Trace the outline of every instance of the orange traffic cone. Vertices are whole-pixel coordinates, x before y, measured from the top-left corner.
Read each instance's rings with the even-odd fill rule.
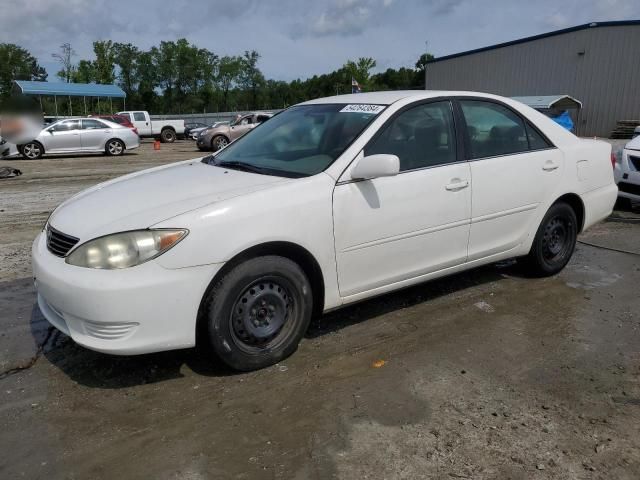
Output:
[[[160,150],[161,146],[161,144],[160,140],[155,140],[154,143],[154,150]]]

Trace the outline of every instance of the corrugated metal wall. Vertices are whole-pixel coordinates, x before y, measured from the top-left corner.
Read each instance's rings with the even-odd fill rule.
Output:
[[[518,96],[568,94],[583,102],[578,135],[608,137],[617,120],[640,120],[640,25],[622,25],[618,26],[601,26],[538,39],[528,42],[480,52],[435,62],[428,65],[426,73],[426,89],[482,91],[507,96]]]

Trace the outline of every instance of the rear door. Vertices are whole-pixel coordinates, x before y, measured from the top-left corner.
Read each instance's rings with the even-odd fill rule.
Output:
[[[531,222],[538,216],[540,209],[547,208],[548,203],[561,178],[563,166],[563,155],[529,121],[514,110],[500,102],[486,99],[469,99],[459,98],[459,111],[466,128],[465,149],[470,163],[473,185],[471,203],[472,207],[469,246],[469,261],[509,251],[521,245],[531,228]]]
[[[104,150],[106,141],[111,137],[112,130],[108,125],[101,121],[96,119],[82,119],[81,140],[83,151],[99,151]]]
[[[45,130],[45,133],[41,135],[41,138],[47,153],[57,153],[81,151],[80,124],[80,120],[65,120],[52,126]]]

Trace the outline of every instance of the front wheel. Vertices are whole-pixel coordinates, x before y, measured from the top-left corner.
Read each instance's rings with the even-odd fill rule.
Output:
[[[577,219],[574,210],[567,203],[555,203],[547,212],[538,229],[529,254],[524,259],[524,263],[528,271],[535,276],[551,276],[561,271],[569,261],[575,248],[577,237]]]
[[[229,143],[228,139],[224,136],[222,135],[218,135],[213,138],[211,143],[212,149],[213,151],[217,151],[227,146]]]
[[[291,355],[296,349],[310,322],[312,310],[311,286],[303,270],[294,262],[286,258],[277,256],[265,256],[249,260],[237,266],[223,277],[208,294],[205,311],[210,344],[221,360],[233,369],[247,371],[263,368],[274,364]]]
[[[32,160],[41,158],[44,152],[44,150],[41,144],[35,141],[27,143],[21,146],[21,152],[22,156],[26,159]]]
[[[105,146],[105,153],[110,156],[118,156],[123,155],[125,150],[125,146],[123,142],[117,139],[110,139]]]

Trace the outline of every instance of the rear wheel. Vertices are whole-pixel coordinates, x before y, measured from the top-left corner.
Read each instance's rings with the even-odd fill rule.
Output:
[[[211,143],[212,149],[213,151],[217,151],[225,147],[229,144],[229,140],[224,136],[222,135],[218,135],[213,138]]]
[[[110,156],[119,156],[124,154],[125,149],[125,145],[121,140],[117,139],[111,139],[106,143],[105,148],[105,153]]]
[[[176,134],[172,129],[168,128],[161,132],[161,138],[162,142],[167,143],[171,143],[175,142],[176,138]]]
[[[252,259],[235,267],[216,284],[207,297],[206,310],[209,341],[213,349],[223,362],[235,370],[247,371],[263,368],[276,363],[292,354],[296,349],[309,324],[312,311],[312,299],[310,283],[302,269],[295,263],[287,258],[276,256],[266,256]]]
[[[20,146],[21,153],[24,158],[32,160],[41,158],[44,152],[43,146],[39,142],[33,141]]]
[[[537,276],[551,276],[561,271],[569,261],[574,251],[577,238],[577,219],[574,211],[567,203],[555,203],[549,210],[543,219],[538,229],[529,254],[524,258],[524,263],[530,273]]]

